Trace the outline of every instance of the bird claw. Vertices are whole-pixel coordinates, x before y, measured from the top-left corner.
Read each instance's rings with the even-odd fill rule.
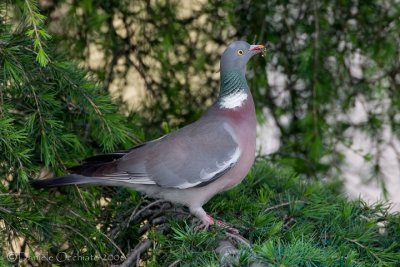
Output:
[[[202,223],[201,223],[194,228],[195,231],[200,231],[198,230],[204,231],[208,230],[209,226],[210,225],[206,225]]]
[[[196,231],[201,230],[205,231],[206,230],[212,225],[216,225],[233,234],[239,234],[239,230],[236,229],[231,226],[223,221],[219,220],[214,220],[214,218],[207,214],[203,220],[202,218],[201,224],[200,224],[197,226],[195,228]]]
[[[198,230],[204,230],[202,231],[208,230],[209,226],[214,224],[214,220],[211,216],[207,214],[203,219],[202,217],[201,223],[197,226],[195,228],[196,232]]]

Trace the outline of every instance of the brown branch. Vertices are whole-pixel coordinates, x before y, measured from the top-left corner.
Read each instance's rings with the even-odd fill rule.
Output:
[[[159,199],[161,200],[157,200],[153,202],[152,202],[138,211],[139,212],[133,213],[132,214],[130,218],[129,218],[127,226],[129,226],[129,223],[138,219],[143,212],[160,203],[165,202],[165,200],[163,200]]]
[[[363,245],[358,241],[354,239],[351,239],[344,237],[344,239],[352,243],[357,245],[359,247],[365,250],[369,253],[375,258],[379,261],[377,262],[381,262],[381,259],[367,247]]]
[[[152,241],[148,239],[145,239],[137,245],[128,255],[128,258],[118,267],[124,267],[137,266],[141,266],[139,265],[140,261],[140,255],[147,251],[150,247],[152,245]]]
[[[238,265],[239,261],[239,249],[238,244],[244,244],[251,254],[252,262],[249,266],[252,267],[264,267],[268,266],[259,262],[258,258],[255,254],[250,243],[247,239],[240,235],[226,232],[226,236],[228,236],[228,238],[220,240],[217,247],[215,251],[219,258],[220,266],[234,266]]]
[[[142,204],[143,204],[143,200],[139,201],[139,202],[132,212],[126,224],[126,227],[128,227],[134,216],[137,212]]]
[[[274,206],[269,207],[263,210],[265,211],[262,212],[268,212],[273,210],[276,209],[283,207],[288,206],[291,204],[299,203],[303,203],[303,204],[307,203],[306,201],[298,200],[291,202],[286,202],[278,204]]]
[[[168,266],[169,267],[174,267],[178,266],[178,265],[181,261],[182,260],[177,260],[175,261]]]
[[[156,200],[147,205],[139,210],[138,210],[143,203],[144,202],[140,202],[134,209],[128,219],[118,225],[118,228],[114,228],[111,232],[111,236],[113,236],[113,239],[117,238],[120,233],[122,229],[129,227],[129,226],[131,222],[139,220],[141,218],[146,216],[146,211],[149,211],[149,209],[161,203],[166,202],[163,200]],[[153,216],[153,220],[156,217],[158,216]],[[161,214],[160,213],[159,211],[157,215]],[[124,225],[125,226],[120,226],[120,225]]]
[[[238,234],[234,234],[227,232],[226,231],[226,235],[232,238],[240,243],[244,245],[248,248],[252,249],[251,245],[249,240],[248,240],[242,236]]]
[[[318,101],[317,88],[316,88],[318,80],[317,74],[317,70],[319,67],[318,60],[319,62],[319,31],[320,31],[319,27],[319,23],[318,4],[316,0],[313,1],[314,9],[314,21],[315,33],[314,42],[313,59],[313,63],[312,86],[312,104],[313,126],[315,138],[320,136],[318,125],[319,114]]]
[[[0,211],[4,212],[5,213],[10,214],[13,213],[9,210],[5,208],[0,206]]]

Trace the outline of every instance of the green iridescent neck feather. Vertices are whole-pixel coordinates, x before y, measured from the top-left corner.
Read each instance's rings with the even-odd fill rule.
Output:
[[[236,94],[241,92],[246,93],[244,92],[248,90],[248,86],[246,80],[245,75],[238,70],[233,70],[231,71],[221,72],[220,91],[218,101],[221,101],[221,99],[230,95]]]

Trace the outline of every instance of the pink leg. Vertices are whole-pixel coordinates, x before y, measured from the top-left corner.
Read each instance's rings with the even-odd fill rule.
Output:
[[[206,230],[208,229],[210,225],[217,225],[222,228],[225,229],[234,234],[239,234],[239,231],[226,223],[222,221],[218,220],[214,220],[214,218],[208,214],[200,207],[201,208],[192,209],[190,210],[193,215],[200,219],[201,223],[200,225],[195,228],[196,230],[200,229],[202,230]]]

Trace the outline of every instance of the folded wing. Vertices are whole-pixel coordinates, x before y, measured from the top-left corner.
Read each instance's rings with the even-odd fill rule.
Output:
[[[126,174],[125,181],[132,183],[155,184],[164,187],[170,187],[183,189],[192,187],[205,185],[219,178],[233,167],[239,160],[241,153],[232,128],[225,122],[215,121],[202,122],[201,120],[171,134],[133,150],[121,158],[118,162],[117,170]],[[116,177],[122,173],[108,174]]]

